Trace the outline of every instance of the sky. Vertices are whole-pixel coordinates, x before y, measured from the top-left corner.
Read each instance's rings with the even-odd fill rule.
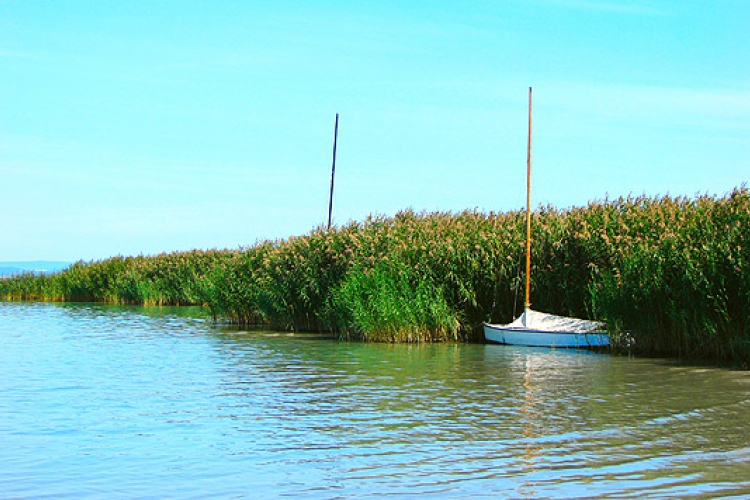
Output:
[[[401,210],[502,212],[525,207],[528,87],[533,87],[533,205],[584,206],[591,201],[630,195],[721,196],[750,180],[750,2],[743,0],[496,0],[260,1],[130,0],[122,3],[93,0],[0,0],[0,260],[98,260],[118,255],[146,255],[195,249],[234,248],[305,234],[327,222],[335,114],[339,114],[333,224],[342,225],[375,214],[390,216]]]

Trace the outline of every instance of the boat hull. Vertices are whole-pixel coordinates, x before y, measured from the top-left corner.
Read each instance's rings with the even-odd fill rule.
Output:
[[[573,348],[581,349],[608,346],[610,342],[608,334],[604,332],[570,332],[550,331],[528,328],[509,327],[505,325],[484,324],[484,332],[485,338],[488,342],[501,344],[527,346],[540,347]]]

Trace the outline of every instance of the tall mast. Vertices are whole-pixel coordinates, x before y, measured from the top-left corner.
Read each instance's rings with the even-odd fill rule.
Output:
[[[529,86],[528,121],[527,161],[527,190],[526,223],[526,277],[525,300],[525,309],[530,309],[530,282],[531,260],[531,156],[532,134],[532,88]]]

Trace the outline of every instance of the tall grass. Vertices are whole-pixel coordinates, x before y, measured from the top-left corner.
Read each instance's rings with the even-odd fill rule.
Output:
[[[502,213],[418,213],[404,210],[393,217],[375,216],[330,230],[318,227],[305,236],[264,242],[235,250],[194,251],[145,257],[117,257],[95,262],[80,262],[57,274],[42,276],[25,275],[0,281],[0,297],[9,300],[96,301],[141,304],[202,304],[217,318],[242,324],[256,323],[280,329],[331,330],[345,337],[393,341],[462,340],[480,336],[482,321],[507,322],[522,311],[524,213],[517,211]],[[747,267],[750,260],[750,196],[744,185],[723,197],[633,197],[593,202],[586,207],[561,210],[544,206],[535,211],[533,228],[532,307],[550,312],[606,320],[614,332],[629,332],[639,352],[711,357],[750,362],[750,278]]]
[[[589,238],[607,258],[595,271],[598,277],[590,285],[592,300],[607,318],[636,332],[642,349],[648,352],[694,356],[710,355],[722,359],[741,359],[747,364],[750,359],[750,200],[747,189],[742,188],[721,199],[704,196],[692,200],[684,198],[634,198],[594,207],[591,212],[604,220],[597,230],[598,236]]]
[[[442,287],[412,268],[406,266],[402,263],[384,260],[371,267],[354,267],[335,290],[332,296],[333,314],[332,321],[344,335],[359,334],[366,340],[372,339],[399,342],[447,340],[459,340],[459,314],[448,305]]]
[[[208,273],[218,262],[227,258],[227,252],[215,251],[183,252],[153,256],[124,257],[119,256],[99,261],[86,262],[78,261],[59,273],[45,275],[27,274],[0,280],[0,298],[7,300],[68,301],[79,302],[107,302],[125,304],[160,305],[192,305],[205,303],[208,297]]]

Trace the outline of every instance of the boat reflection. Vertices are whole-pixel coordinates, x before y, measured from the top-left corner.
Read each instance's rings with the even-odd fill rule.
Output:
[[[537,407],[537,397],[533,383],[533,372],[534,356],[527,356],[525,363],[524,381],[523,386],[525,391],[522,404],[519,411],[523,424],[522,433],[525,443],[525,450],[523,454],[523,464],[522,468],[524,477],[529,478],[520,485],[519,494],[526,498],[534,498],[536,495],[535,484],[533,477],[540,452],[540,446],[535,440],[539,433],[537,428],[539,424],[539,417]]]
[[[605,356],[587,351],[575,351],[560,349],[488,346],[491,351],[500,350],[505,351],[501,356],[510,354],[508,361],[510,371],[508,375],[509,389],[513,391],[517,402],[518,428],[520,432],[516,439],[516,460],[518,464],[519,482],[516,491],[521,498],[537,498],[547,473],[555,464],[549,461],[556,455],[559,438],[573,432],[580,422],[576,415],[587,412],[585,398],[580,397],[581,390],[591,378],[590,370],[598,364],[590,362],[594,356],[605,360]]]

